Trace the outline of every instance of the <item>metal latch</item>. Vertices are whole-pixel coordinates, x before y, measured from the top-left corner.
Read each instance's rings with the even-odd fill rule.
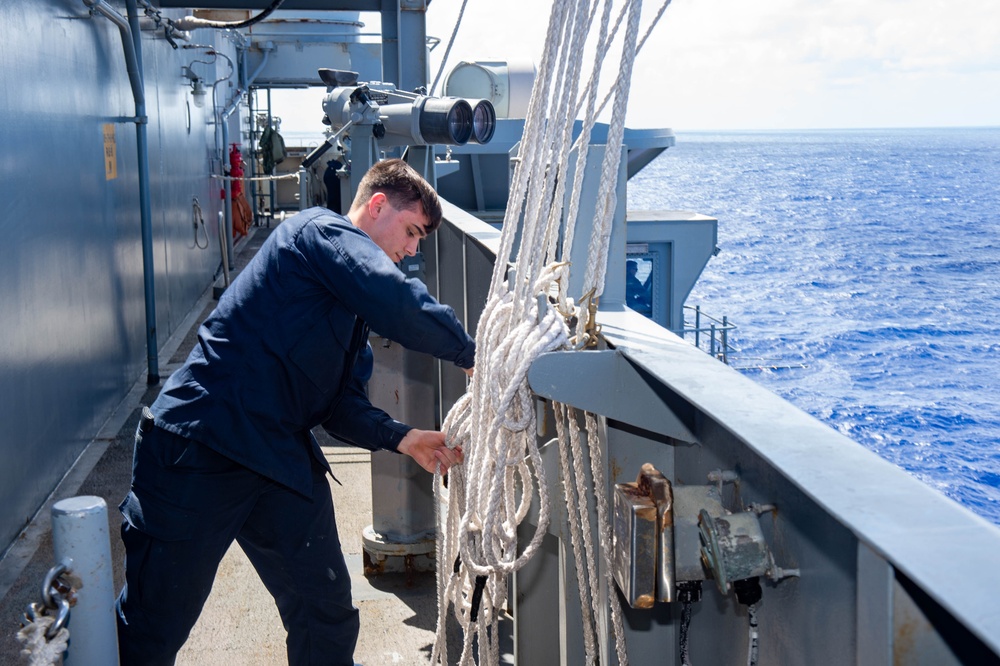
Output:
[[[647,463],[642,467],[635,483],[616,484],[614,495],[614,577],[623,594],[632,608],[651,608],[656,601],[669,602],[674,600],[673,526],[674,522],[672,486],[663,474]]]

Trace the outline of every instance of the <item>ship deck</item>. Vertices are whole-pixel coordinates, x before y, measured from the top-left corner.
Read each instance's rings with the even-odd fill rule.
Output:
[[[365,450],[337,445],[320,430],[316,432],[340,485],[331,482],[340,536],[352,578],[354,602],[361,612],[361,632],[354,660],[364,665],[428,663],[434,639],[437,611],[434,573],[388,573],[368,579],[363,573],[361,530],[372,521],[370,454]],[[67,497],[86,495],[101,496],[108,504],[115,589],[122,587],[124,550],[119,536],[120,516],[116,508],[129,489],[134,432],[143,406],[153,402],[162,384],[148,388],[142,376],[49,499],[0,562],[0,615],[4,620],[0,641],[0,664],[17,664],[20,647],[15,636],[27,604],[39,600],[43,578],[54,562],[49,516],[52,503]],[[213,590],[200,619],[176,660],[179,665],[238,663],[248,666],[286,663],[285,632],[273,601],[240,548],[235,543],[222,561]],[[164,378],[181,364],[193,344],[199,323],[214,309],[213,288],[209,288],[173,337],[161,347],[160,370]],[[236,272],[246,265],[271,230],[257,226],[236,247]],[[458,637],[451,636],[449,654],[459,654]]]

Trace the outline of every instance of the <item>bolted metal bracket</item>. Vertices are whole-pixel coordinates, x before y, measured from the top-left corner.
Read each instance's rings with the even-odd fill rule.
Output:
[[[651,608],[656,601],[669,602],[674,600],[673,494],[669,480],[649,463],[643,465],[635,483],[616,484],[614,498],[614,577],[632,608]]]

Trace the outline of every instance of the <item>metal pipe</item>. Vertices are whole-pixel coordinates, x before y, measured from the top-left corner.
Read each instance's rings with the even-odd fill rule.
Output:
[[[229,263],[228,258],[226,238],[226,226],[223,214],[220,211],[219,220],[220,248],[222,259],[222,265],[224,280],[224,288],[228,288],[230,285]]]
[[[99,12],[118,26],[120,30],[127,70],[134,97],[140,207],[141,243],[142,247],[146,329],[147,365],[147,385],[159,384],[155,294],[150,195],[146,106],[142,73],[141,38],[136,0],[126,0],[128,20],[123,17],[103,0],[82,0],[86,6]]]
[[[695,347],[700,349],[700,342],[701,322],[700,324],[701,314],[700,305],[695,307]]]
[[[233,243],[232,196],[231,181],[227,178],[224,182],[226,241],[226,251],[230,270],[234,269],[233,256],[234,258]],[[233,98],[228,106],[218,116],[221,127],[223,143],[222,149],[223,165],[228,157],[228,147],[229,137],[228,118],[235,110],[242,94],[242,89],[237,89]]]
[[[228,118],[236,108],[238,104],[244,89],[239,83],[239,75],[235,94],[225,109],[218,111],[216,103],[217,88],[219,83],[229,80],[237,70],[232,61],[227,55],[213,48],[212,52],[218,57],[222,57],[228,62],[230,69],[228,75],[215,80],[212,85],[212,111],[217,129],[221,125],[221,146],[218,144],[220,137],[218,132],[214,133],[215,147],[220,159],[220,170],[226,175],[225,165],[228,158],[228,147],[229,137]],[[224,203],[223,208],[225,215],[227,231],[227,253],[230,258],[229,268],[233,269],[232,257],[234,257],[232,237],[232,205],[231,182],[227,178],[223,183],[223,195]]]
[[[231,181],[227,177],[223,181],[224,203],[223,209],[224,215],[224,225],[225,255],[231,259],[227,260],[228,270],[234,270],[234,265],[231,260],[234,254],[233,249],[232,197]],[[222,169],[224,176],[227,172],[225,166],[228,156],[228,141],[229,137],[228,126],[228,120],[221,112],[218,117],[222,135]]]
[[[729,327],[728,322],[728,316],[724,315],[722,321],[722,354],[724,363],[728,364],[728,331]]]
[[[72,574],[80,580],[81,585],[75,592],[75,604],[72,608],[67,626],[71,633],[70,645],[64,661],[65,666],[96,664],[118,665],[117,629],[107,506],[102,497],[82,496],[61,500],[52,506],[52,533],[55,561],[67,561]]]
[[[259,224],[259,210],[257,204],[257,190],[258,186],[255,177],[259,175],[257,171],[257,161],[253,153],[257,149],[253,139],[253,131],[255,120],[255,110],[253,106],[253,96],[250,92],[251,86],[267,65],[271,51],[276,48],[273,42],[267,41],[260,47],[263,53],[262,61],[252,74],[245,77],[248,94],[248,104],[250,112],[251,133],[250,170],[251,179],[249,186],[251,207],[253,211],[254,224]],[[247,61],[247,57],[245,53],[241,63],[245,71]]]
[[[309,207],[308,197],[309,175],[305,166],[301,165],[298,172],[299,178],[299,210],[302,211]]]
[[[263,70],[268,62],[270,53],[271,51],[276,49],[276,47],[272,41],[265,42],[260,48],[261,48],[263,54],[261,63],[256,69],[253,74],[246,79],[246,86],[248,90],[250,85],[254,82]]]
[[[110,20],[119,28],[122,37],[127,69],[135,102],[144,104],[144,91],[138,64],[139,60],[131,34],[131,30],[128,20],[112,8],[103,0],[83,0],[84,4],[89,8],[97,11]]]
[[[276,181],[271,178],[268,182],[269,214],[270,219],[275,219],[276,211]],[[267,126],[269,129],[273,125],[271,87],[267,87]]]

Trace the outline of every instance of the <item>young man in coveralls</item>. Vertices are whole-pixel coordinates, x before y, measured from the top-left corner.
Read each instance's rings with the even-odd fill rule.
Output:
[[[303,211],[278,226],[219,301],[218,306],[198,330],[198,341],[182,368],[173,373],[137,429],[131,490],[121,505],[127,579],[118,601],[119,646],[122,666],[172,664],[208,598],[219,562],[235,538],[274,597],[287,633],[289,664],[352,664],[360,617],[351,600],[350,580],[339,542],[327,474],[331,469],[310,430],[319,424],[338,438],[369,450],[385,449],[409,455],[428,471],[460,462],[461,451],[446,448],[443,433],[409,428],[370,404],[364,389],[374,364],[367,337],[370,329],[409,348],[451,361],[471,374],[475,345],[449,308],[433,299],[421,282],[406,278],[394,263],[416,252],[418,241],[440,225],[441,209],[436,193],[415,171],[399,159],[377,163],[363,179],[347,218],[320,207]]]

